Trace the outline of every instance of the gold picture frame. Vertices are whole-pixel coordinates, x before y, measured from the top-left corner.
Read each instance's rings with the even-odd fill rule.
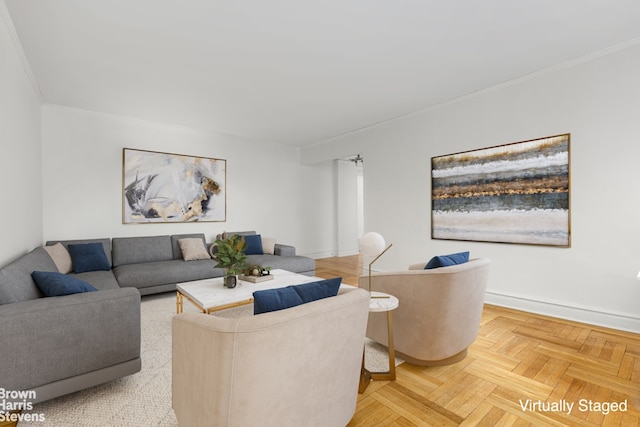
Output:
[[[571,247],[570,218],[570,133],[431,158],[431,226],[433,239],[495,242]]]
[[[220,159],[135,149],[123,148],[123,169],[122,220],[124,224],[193,222],[219,222],[226,221],[226,160]]]

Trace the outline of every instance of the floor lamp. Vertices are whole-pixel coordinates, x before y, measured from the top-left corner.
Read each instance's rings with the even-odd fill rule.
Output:
[[[359,245],[361,253],[366,256],[376,256],[369,264],[368,269],[368,289],[371,294],[372,266],[385,252],[391,248],[392,244],[390,244],[385,248],[386,243],[383,237],[378,232],[369,232],[364,234],[360,240]]]

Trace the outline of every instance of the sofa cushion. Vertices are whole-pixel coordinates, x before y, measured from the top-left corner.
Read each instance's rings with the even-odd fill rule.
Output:
[[[269,254],[274,255],[275,253],[275,249],[276,239],[274,238],[265,237],[261,237],[262,243],[263,253],[265,254]]]
[[[7,304],[36,299],[42,296],[31,276],[31,272],[35,270],[58,272],[56,265],[46,251],[42,247],[38,247],[30,252],[7,265],[0,270],[0,304]]]
[[[71,256],[74,272],[79,273],[91,271],[110,270],[111,267],[104,251],[102,244],[98,243],[88,243],[84,244],[71,244],[67,247]]]
[[[79,273],[70,273],[69,275],[90,284],[98,290],[119,289],[120,287],[116,279],[112,270],[106,271],[103,270],[99,271],[94,271]]]
[[[88,283],[74,277],[58,272],[52,272],[34,271],[31,275],[40,291],[47,297],[51,297],[69,295],[77,293],[90,292],[97,291],[97,289]]]
[[[302,304],[337,295],[341,282],[342,278],[337,278],[329,279],[298,285],[294,285],[281,288],[257,291],[253,292],[254,302],[254,314],[260,314],[280,310],[297,306]]]
[[[443,267],[465,263],[469,261],[469,251],[463,252],[446,255],[438,256],[433,257],[425,266],[424,269],[432,269],[436,268]]]
[[[211,260],[201,260],[191,261],[187,263],[180,259],[167,261],[122,265],[114,268],[113,272],[120,287],[136,287],[140,289],[155,286],[165,285],[224,276],[224,270],[219,268],[214,268],[215,263]]]
[[[116,238],[112,238],[113,254],[113,266],[151,262],[173,260],[173,254],[170,235],[162,235],[160,236],[128,237]]]
[[[59,242],[54,245],[49,246],[45,246],[44,248],[50,256],[56,265],[60,273],[67,274],[73,271],[72,260],[70,255],[67,249]]]
[[[179,244],[179,240],[187,238],[196,238],[201,239],[206,249],[207,246],[205,236],[203,233],[192,233],[188,234],[171,235],[171,244],[173,256],[173,259],[179,260],[183,260],[183,255]]]
[[[45,245],[50,246],[60,243],[68,249],[69,245],[76,244],[98,243],[102,244],[104,252],[107,258],[109,265],[112,265],[111,251],[112,253],[111,238],[99,238],[95,239],[86,239],[64,240],[55,240],[47,241]]]
[[[246,255],[263,255],[263,249],[261,235],[257,234],[258,235],[248,235],[244,236],[244,240],[247,245],[245,252]]]
[[[294,286],[294,290],[299,294],[303,301],[305,303],[337,295],[339,289],[342,281],[342,277],[336,277],[338,278],[327,279],[309,283]]]
[[[297,292],[290,286],[288,287],[257,291],[253,292],[254,302],[254,315],[285,309],[303,304],[303,300]]]
[[[205,247],[203,240],[199,238],[185,238],[177,240],[178,241],[184,261],[202,260],[211,258]]]

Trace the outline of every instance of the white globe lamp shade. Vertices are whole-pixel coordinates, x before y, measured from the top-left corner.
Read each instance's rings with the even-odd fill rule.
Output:
[[[379,233],[373,232],[368,232],[362,236],[359,243],[359,247],[362,254],[366,256],[375,256],[381,254],[385,249],[386,244],[384,239]]]

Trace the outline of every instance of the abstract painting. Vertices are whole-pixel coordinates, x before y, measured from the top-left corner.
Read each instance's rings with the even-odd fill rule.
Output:
[[[210,221],[226,221],[226,160],[123,148],[123,223],[156,223]]]
[[[439,239],[544,245],[570,247],[570,216],[569,159],[570,133],[543,138],[431,158],[432,206],[432,239]]]

